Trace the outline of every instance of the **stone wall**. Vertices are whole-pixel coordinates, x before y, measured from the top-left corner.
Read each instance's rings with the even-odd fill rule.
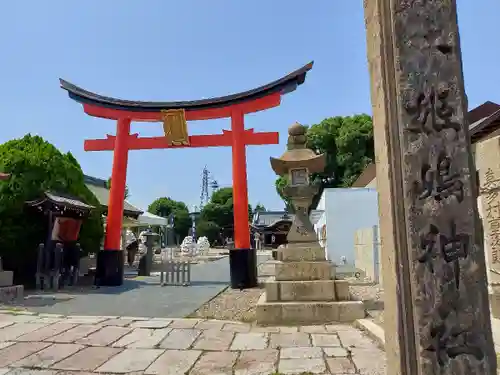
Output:
[[[374,227],[363,228],[356,231],[354,236],[355,250],[355,268],[364,272],[366,278],[370,280],[381,284],[382,280],[380,251],[376,250],[380,248],[379,240],[379,230],[378,225]]]

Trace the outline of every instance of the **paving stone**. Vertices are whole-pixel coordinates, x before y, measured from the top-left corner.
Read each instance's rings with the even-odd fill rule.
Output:
[[[278,350],[272,349],[268,349],[264,350],[254,350],[241,352],[241,353],[234,367],[234,375],[260,375],[264,374],[266,375],[275,373],[276,369],[276,364],[278,356]]]
[[[300,332],[309,333],[328,333],[328,332],[325,326],[321,325],[312,325],[310,326],[304,326],[300,327]]]
[[[18,368],[14,369],[10,369],[10,372],[6,373],[5,374],[10,375],[54,375],[59,374],[57,371],[47,370],[29,369],[21,368]],[[0,370],[0,374],[4,374],[3,373]]]
[[[42,341],[44,340],[62,333],[76,326],[75,324],[59,323],[55,323],[57,324],[52,324],[44,327],[32,332],[23,335],[17,338],[16,341]]]
[[[144,321],[149,320],[152,318],[142,317],[135,317],[124,316],[117,318],[120,319],[136,321]]]
[[[361,374],[372,375],[386,375],[386,357],[384,352],[378,348],[350,348],[352,360],[360,372]]]
[[[156,329],[138,328],[124,336],[116,342],[111,345],[114,347],[141,348],[153,348],[157,346],[167,335],[171,330],[170,328],[160,329]]]
[[[158,349],[125,349],[124,351],[113,357],[97,369],[96,372],[127,373],[137,371],[145,371],[160,355],[164,353],[164,350]]]
[[[253,326],[250,331],[250,332],[265,333],[279,333],[280,331],[279,327],[274,327],[268,326],[270,327],[262,326]]]
[[[60,318],[42,317],[44,318],[39,318],[36,322],[38,323],[53,324],[61,322],[64,322],[65,319],[64,318]]]
[[[318,358],[323,358],[323,352],[321,348],[317,347],[292,347],[290,348],[284,348],[280,350],[280,359],[297,359]]]
[[[131,329],[127,328],[112,326],[106,326],[97,331],[92,333],[86,337],[76,340],[76,343],[82,344],[90,346],[107,346],[115,342],[125,335],[131,331]]]
[[[6,321],[10,322],[19,323],[35,322],[39,319],[37,316],[31,315],[24,315],[4,314],[0,314],[0,321],[4,322]]]
[[[108,320],[108,317],[90,316],[68,316],[66,320],[65,321],[66,323],[79,324],[85,324],[89,325],[96,324],[100,323],[106,320]]]
[[[345,331],[358,332],[358,329],[357,329],[350,325],[346,324],[333,324],[329,325],[325,325],[325,329],[329,332],[335,333],[341,331]]]
[[[322,374],[327,372],[326,366],[324,360],[319,358],[314,358],[312,359],[284,359],[279,361],[278,368],[278,372],[281,374],[299,374],[303,373]]]
[[[166,328],[171,322],[171,320],[150,319],[152,320],[138,321],[134,322],[130,324],[130,327],[135,328],[148,328],[155,329]]]
[[[352,362],[349,358],[327,358],[326,361],[329,368],[332,374],[352,374],[356,373],[356,370],[353,363]]]
[[[120,353],[122,349],[118,348],[102,347],[88,347],[53,365],[52,368],[56,369],[74,371],[93,371],[112,357]]]
[[[78,325],[60,334],[51,337],[44,340],[48,342],[65,343],[71,343],[81,339],[100,329],[101,327],[97,325]]]
[[[111,326],[124,327],[128,326],[136,320],[127,319],[115,318],[117,319],[112,319],[106,320],[98,324],[101,326]]]
[[[194,349],[205,350],[228,350],[229,347],[234,337],[234,333],[215,330],[204,330],[197,340],[194,345]]]
[[[231,345],[230,350],[259,350],[266,349],[268,345],[268,334],[264,333],[236,333],[235,337]]]
[[[355,330],[353,331],[338,331],[337,333],[339,337],[343,347],[350,348],[355,348],[378,349],[377,345],[370,339],[359,330]]]
[[[222,331],[234,332],[236,333],[238,332],[245,333],[250,331],[251,326],[250,324],[240,323],[228,323],[223,326]]]
[[[14,344],[15,344],[15,342],[3,341],[5,342],[0,342],[0,349],[3,349]]]
[[[172,322],[169,326],[169,328],[186,329],[190,329],[195,327],[202,320],[198,319],[174,319],[176,320],[172,320]]]
[[[175,375],[185,374],[193,365],[201,355],[203,351],[193,350],[167,350],[162,354],[145,370],[144,374]]]
[[[313,346],[324,347],[340,347],[341,345],[339,338],[334,334],[311,334],[311,338],[312,340]]]
[[[309,334],[303,333],[283,333],[275,334],[271,333],[270,336],[270,347],[273,348],[299,347],[310,347],[311,345]]]
[[[8,321],[0,321],[0,329],[1,329],[8,326],[12,325],[16,322]]]
[[[65,316],[61,314],[47,313],[39,313],[38,316],[40,318],[65,318]]]
[[[172,329],[170,333],[165,337],[159,345],[160,348],[167,349],[186,349],[190,348],[193,343],[202,331],[195,329]]]
[[[54,364],[70,356],[83,349],[85,346],[74,344],[54,344],[21,360],[14,363],[10,366],[17,367],[27,367],[44,368],[48,368]]]
[[[1,329],[0,330],[0,342],[5,341],[10,341],[15,339],[18,337],[41,328],[45,327],[45,324],[29,323],[17,323]]]
[[[322,348],[325,354],[325,356],[330,357],[347,357],[348,355],[348,353],[346,349],[339,347],[326,347]]]
[[[294,333],[298,332],[298,327],[292,326],[279,326],[277,327],[280,333]]]
[[[21,342],[7,347],[1,350],[0,351],[0,368],[5,367],[24,358],[45,348],[51,344],[40,342],[30,342],[32,343]]]
[[[190,375],[206,375],[210,374],[225,375],[232,375],[232,368],[235,363],[239,353],[234,352],[224,351],[220,351],[218,352],[205,352],[201,357],[195,364],[193,368],[190,373]]]
[[[206,320],[200,322],[196,325],[196,329],[207,330],[222,330],[223,327],[226,323],[222,321],[214,320]]]

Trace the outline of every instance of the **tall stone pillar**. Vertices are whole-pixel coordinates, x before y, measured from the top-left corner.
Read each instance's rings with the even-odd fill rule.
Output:
[[[496,357],[492,338],[486,278],[485,260],[475,195],[476,177],[470,149],[460,47],[455,0],[364,0],[375,139],[385,297],[385,332],[388,375],[436,375],[446,374],[463,375],[496,374]]]

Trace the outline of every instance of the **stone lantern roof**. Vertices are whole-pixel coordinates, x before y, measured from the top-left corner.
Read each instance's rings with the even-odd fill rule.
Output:
[[[318,173],[324,171],[326,164],[326,155],[324,154],[318,155],[306,147],[306,127],[296,122],[296,123],[289,127],[288,134],[287,151],[279,158],[270,158],[272,168],[276,174],[282,176],[288,174],[289,170],[295,168],[307,168],[310,173]]]

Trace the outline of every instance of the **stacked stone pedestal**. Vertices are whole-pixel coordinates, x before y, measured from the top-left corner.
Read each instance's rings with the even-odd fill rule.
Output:
[[[362,301],[349,301],[348,281],[334,280],[332,263],[325,260],[324,250],[315,243],[311,246],[292,246],[281,249],[278,254],[278,262],[275,266],[275,280],[266,282],[265,289],[257,304],[257,323],[262,325],[303,324],[320,324],[330,322],[349,322],[365,317],[364,305]]]

